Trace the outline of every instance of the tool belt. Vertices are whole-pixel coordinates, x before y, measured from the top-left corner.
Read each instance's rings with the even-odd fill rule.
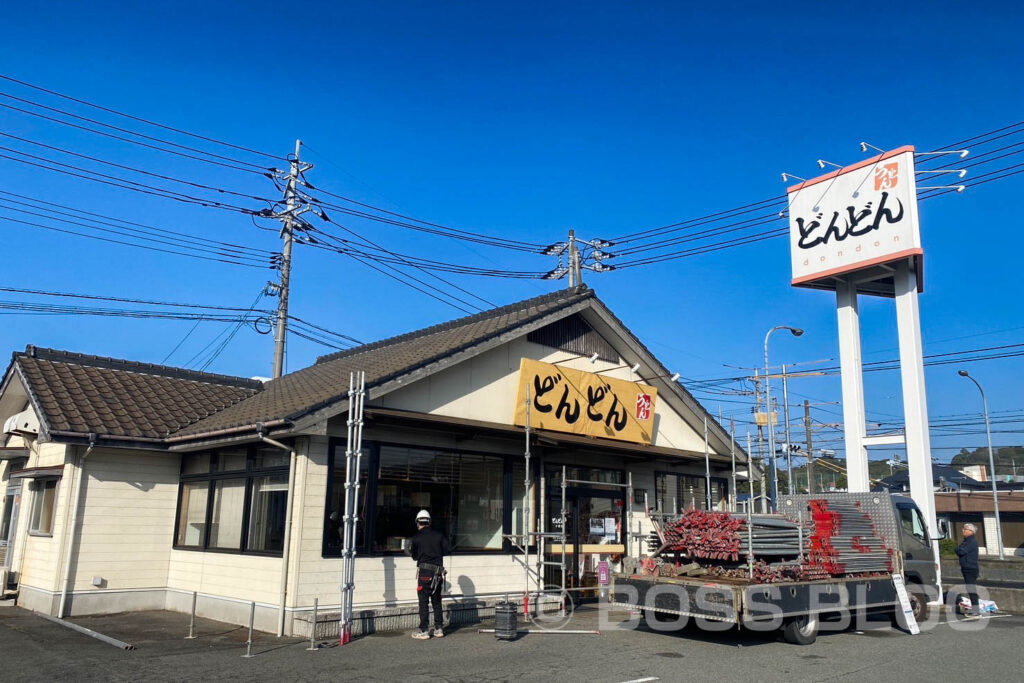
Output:
[[[432,573],[433,575],[430,584],[430,593],[432,594],[438,591],[444,583],[446,575],[446,570],[441,566],[423,562],[418,565],[418,573]]]

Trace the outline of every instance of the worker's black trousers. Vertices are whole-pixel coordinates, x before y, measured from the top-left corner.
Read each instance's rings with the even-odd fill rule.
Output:
[[[979,599],[976,584],[979,574],[978,570],[972,570],[962,569],[962,573],[966,591],[971,601],[972,606],[975,610],[979,608]]]
[[[441,599],[442,588],[439,581],[432,591],[432,585],[435,573],[421,569],[418,573],[417,588],[420,621],[419,626],[420,632],[429,630],[430,605],[433,605],[434,619],[434,626],[439,629],[443,627],[443,617]]]

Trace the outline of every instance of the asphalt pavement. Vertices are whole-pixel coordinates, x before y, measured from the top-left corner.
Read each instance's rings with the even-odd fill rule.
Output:
[[[414,641],[408,633],[376,634],[340,647],[331,642],[308,652],[309,642],[256,634],[252,658],[245,658],[246,629],[203,619],[197,621],[197,639],[187,641],[188,616],[164,611],[76,618],[75,623],[135,645],[136,651],[124,651],[14,607],[0,610],[0,659],[4,679],[24,681],[124,681],[245,680],[301,681],[338,680],[431,682],[440,681],[585,681],[592,682],[713,680],[720,681],[859,681],[882,678],[904,682],[958,680],[1013,681],[1024,680],[1024,660],[1020,655],[1024,617],[994,617],[952,626],[944,622],[915,636],[891,628],[885,620],[822,635],[812,646],[796,646],[783,642],[777,633],[730,632],[709,634],[690,628],[674,633],[656,632],[647,627],[621,628],[621,613],[602,620],[596,612],[579,613],[565,628],[583,630],[600,628],[601,634],[523,634],[515,642],[498,641],[493,635],[477,633],[478,626],[457,628],[441,639]]]

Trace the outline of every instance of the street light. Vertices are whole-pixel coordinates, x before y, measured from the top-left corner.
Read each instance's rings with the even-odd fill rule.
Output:
[[[804,333],[803,329],[780,325],[770,329],[765,336],[764,345],[765,391],[765,398],[769,444],[769,448],[771,475],[769,496],[772,509],[777,511],[778,479],[774,435],[774,426],[772,422],[772,411],[770,393],[769,366],[768,343],[772,333],[781,329],[789,330],[793,336],[798,337]]]
[[[994,508],[995,522],[999,556],[1000,560],[1005,559],[1002,533],[1001,528],[995,466],[992,445],[987,400],[984,392],[980,384],[977,380],[970,376],[966,370],[959,370],[958,373],[961,377],[969,378],[978,388],[982,396],[987,438],[989,458],[990,472],[989,476],[992,484],[992,489]]]

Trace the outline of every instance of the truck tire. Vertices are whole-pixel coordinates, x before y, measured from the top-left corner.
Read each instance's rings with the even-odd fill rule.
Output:
[[[793,644],[802,645],[808,645],[813,644],[816,640],[819,628],[819,615],[815,614],[810,614],[791,618],[787,620],[783,627],[783,636],[786,641]]]

